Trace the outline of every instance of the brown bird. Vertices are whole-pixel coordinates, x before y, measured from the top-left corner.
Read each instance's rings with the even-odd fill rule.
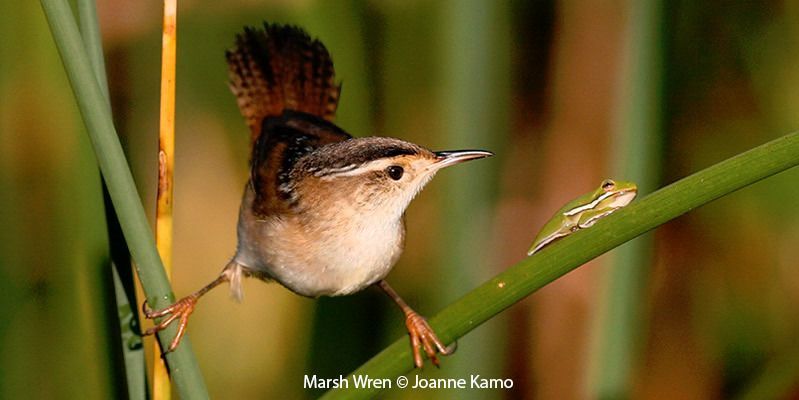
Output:
[[[179,343],[199,297],[223,282],[229,282],[233,296],[242,299],[242,278],[252,276],[267,281],[276,281],[295,293],[310,297],[348,295],[376,284],[395,301],[404,313],[416,367],[423,367],[422,351],[438,367],[437,353],[450,355],[451,351],[436,335],[425,319],[409,307],[384,279],[403,251],[405,231],[403,214],[412,199],[440,169],[465,161],[491,156],[490,152],[478,150],[433,152],[410,142],[384,137],[354,138],[332,122],[338,103],[340,87],[335,81],[333,63],[324,45],[296,27],[265,23],[263,29],[246,28],[236,39],[235,47],[226,53],[232,91],[251,131],[250,179],[245,188],[239,214],[237,252],[218,278],[196,292],[161,310],[153,311],[143,306],[146,318],[166,317],[144,334],[153,334],[178,319],[179,329],[168,350],[173,350]]]

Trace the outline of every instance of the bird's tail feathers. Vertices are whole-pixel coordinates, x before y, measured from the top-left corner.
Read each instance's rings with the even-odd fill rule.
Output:
[[[320,41],[311,39],[305,31],[293,26],[264,23],[264,29],[246,28],[243,33],[237,35],[235,47],[225,53],[229,67],[230,87],[236,97],[239,108],[246,120],[251,132],[251,144],[257,140],[261,132],[261,127],[265,118],[281,116],[286,109],[308,113],[329,121],[333,119],[337,107],[340,90],[340,85],[336,84],[333,63],[325,47]]]

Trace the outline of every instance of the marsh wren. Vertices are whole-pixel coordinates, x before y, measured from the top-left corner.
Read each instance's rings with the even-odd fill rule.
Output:
[[[376,284],[395,301],[405,315],[415,366],[423,367],[422,349],[435,365],[439,364],[436,353],[451,353],[423,318],[408,306],[384,279],[403,251],[405,231],[403,214],[412,199],[440,169],[469,160],[492,156],[490,152],[479,150],[433,152],[413,143],[386,137],[354,138],[333,123],[341,88],[335,81],[332,61],[324,45],[296,27],[264,23],[264,29],[247,28],[237,36],[234,48],[226,53],[232,91],[251,132],[250,178],[245,188],[239,214],[237,251],[218,278],[198,291],[161,310],[151,310],[143,305],[146,318],[164,318],[145,334],[153,334],[178,319],[179,328],[167,351],[173,350],[179,343],[198,298],[221,283],[229,281],[233,297],[242,299],[242,278],[252,276],[267,281],[276,281],[295,293],[310,297],[348,295]]]

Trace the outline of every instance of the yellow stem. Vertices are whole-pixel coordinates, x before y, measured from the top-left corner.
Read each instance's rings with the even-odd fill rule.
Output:
[[[160,110],[158,168],[158,179],[156,217],[156,244],[168,277],[171,277],[172,263],[173,215],[174,130],[176,62],[176,38],[177,0],[164,0],[164,9],[162,43]],[[157,341],[154,341],[153,374],[153,381],[152,399],[157,400],[169,400],[171,396],[171,386],[168,372]]]

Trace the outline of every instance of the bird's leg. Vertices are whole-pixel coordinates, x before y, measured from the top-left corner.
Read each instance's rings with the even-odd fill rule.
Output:
[[[385,280],[380,280],[378,285],[387,295],[393,299],[400,308],[406,317],[406,325],[410,338],[414,361],[414,365],[418,368],[422,368],[423,362],[421,352],[421,348],[423,348],[427,356],[437,368],[440,364],[436,354],[449,355],[454,352],[454,348],[447,348],[437,336],[433,330],[424,318],[408,306],[404,301],[388,284]]]
[[[177,332],[169,347],[165,353],[173,351],[177,347],[185,333],[189,317],[194,310],[197,300],[210,290],[224,282],[229,281],[229,275],[224,271],[219,277],[207,285],[192,294],[177,301],[171,305],[159,310],[153,310],[149,308],[146,299],[142,306],[142,311],[146,318],[151,319],[167,316],[161,321],[151,328],[145,331],[142,335],[151,335],[164,329],[174,321],[179,319]]]

